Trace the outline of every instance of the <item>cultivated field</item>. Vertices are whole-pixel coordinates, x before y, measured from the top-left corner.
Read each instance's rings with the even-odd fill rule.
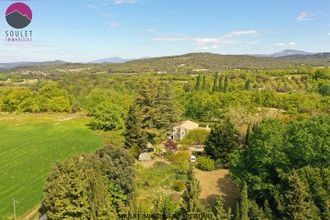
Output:
[[[0,165],[1,169],[0,180],[0,219],[6,219],[13,215],[13,199],[17,200],[17,214],[21,215],[37,205],[42,199],[43,184],[52,165],[57,161],[72,157],[73,155],[96,150],[101,144],[101,139],[92,131],[85,126],[89,120],[79,115],[67,114],[41,114],[35,115],[23,114],[19,115],[9,114],[0,114]]]

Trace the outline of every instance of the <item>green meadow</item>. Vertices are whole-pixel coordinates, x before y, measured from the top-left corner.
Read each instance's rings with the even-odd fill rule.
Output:
[[[43,186],[48,173],[54,163],[80,153],[94,151],[100,147],[102,143],[101,138],[86,126],[88,119],[79,115],[65,114],[45,114],[35,115],[23,114],[19,115],[9,114],[0,114],[0,215],[0,219],[5,219],[13,217],[13,199],[17,200],[17,206],[16,210],[18,216],[23,214],[37,206],[41,202],[43,195]]]

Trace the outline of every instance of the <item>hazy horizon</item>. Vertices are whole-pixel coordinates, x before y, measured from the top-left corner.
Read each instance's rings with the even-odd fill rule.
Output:
[[[33,30],[33,42],[12,43],[2,40],[0,46],[0,63],[30,61],[44,61],[61,60],[71,62],[86,62],[111,57],[119,57],[127,59],[168,56],[199,52],[207,52],[221,54],[270,54],[287,49],[300,50],[313,53],[330,51],[330,2],[326,0],[293,0],[289,2],[282,0],[270,0],[266,2],[259,0],[246,1],[242,0],[227,1],[197,0],[167,1],[153,0],[108,0],[44,1],[37,0],[33,1],[22,1],[30,6],[33,12],[33,18],[30,25],[22,30]],[[0,27],[3,39],[5,30],[14,30],[7,24],[5,19],[0,19]],[[12,1],[2,1],[0,4],[3,15]]]

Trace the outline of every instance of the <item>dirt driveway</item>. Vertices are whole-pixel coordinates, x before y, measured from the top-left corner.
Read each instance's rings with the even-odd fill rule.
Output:
[[[209,203],[213,202],[217,195],[222,195],[224,202],[225,207],[230,207],[234,210],[236,206],[236,203],[239,197],[239,191],[236,186],[231,177],[229,170],[223,169],[212,171],[202,171],[195,168],[195,174],[196,178],[200,181],[201,187],[202,189],[200,197],[204,203]]]

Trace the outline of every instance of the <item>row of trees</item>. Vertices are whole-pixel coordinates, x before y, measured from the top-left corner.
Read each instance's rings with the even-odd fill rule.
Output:
[[[72,108],[71,101],[67,91],[61,88],[57,84],[49,83],[39,87],[33,88],[11,88],[1,92],[0,95],[0,110],[6,112],[16,112],[14,111],[23,112],[45,112],[49,111],[54,112],[71,112]]]
[[[229,91],[230,79],[229,75],[225,75],[224,77],[221,73],[220,75],[216,73],[213,77],[213,83],[211,86],[207,79],[206,75],[198,75],[196,81],[194,88],[194,91],[199,91],[204,90],[208,91],[212,93],[217,92],[221,92],[226,93]],[[192,89],[186,86],[184,90],[188,91]]]
[[[196,93],[186,93],[180,100],[183,106],[185,115],[186,117],[204,121],[213,121],[216,119],[223,117],[227,110],[243,107],[249,111],[254,112],[250,109],[257,107],[275,108],[284,110],[293,113],[325,112],[327,112],[330,104],[330,100],[329,96],[322,96],[318,94],[281,93],[277,93],[273,91],[244,91],[218,94],[220,93],[209,94],[209,92],[204,91],[200,91]],[[327,90],[326,88],[322,88],[323,90]]]

